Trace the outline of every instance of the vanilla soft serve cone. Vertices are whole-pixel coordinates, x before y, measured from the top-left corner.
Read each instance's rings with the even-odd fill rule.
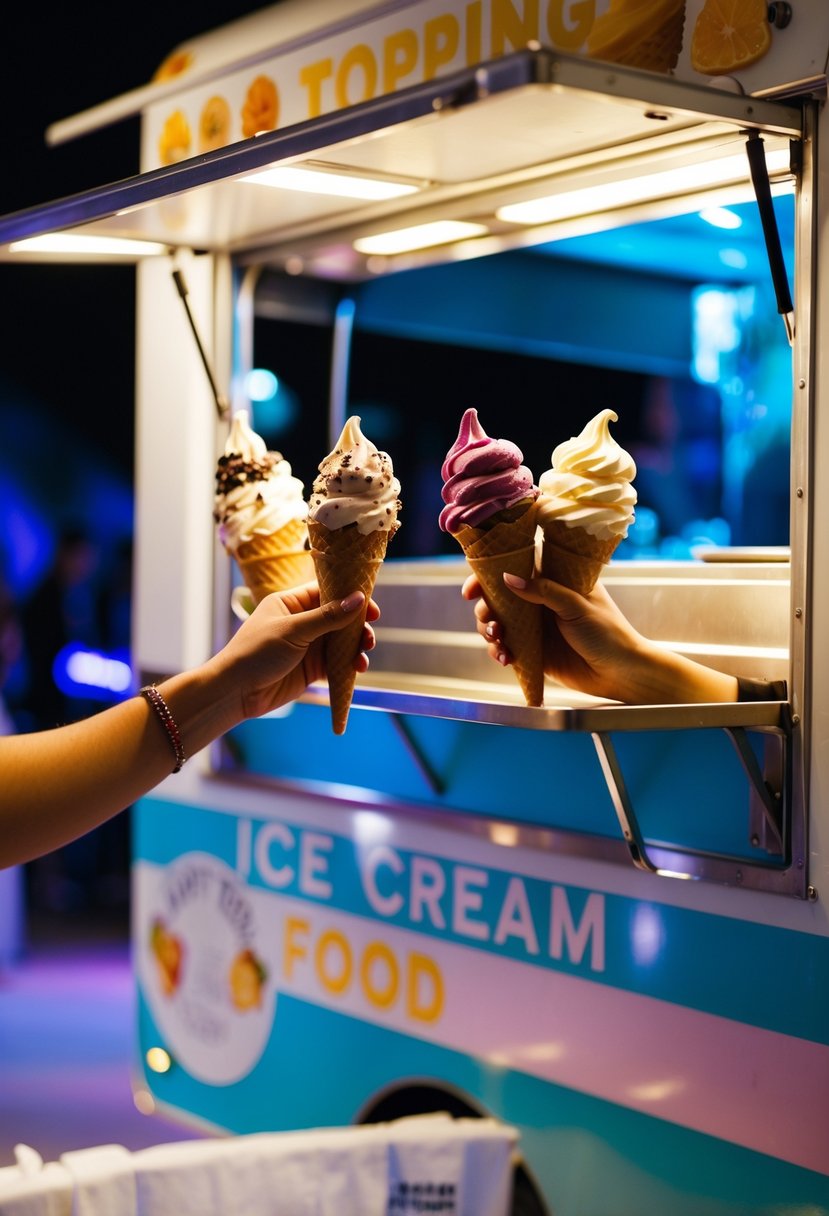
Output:
[[[213,515],[223,547],[238,563],[242,576],[256,603],[272,592],[296,586],[313,578],[313,568],[308,543],[306,519],[308,509],[304,497],[304,484],[292,474],[291,466],[279,452],[269,451],[262,437],[251,428],[246,410],[240,410],[234,415],[224,452],[218,459]]]
[[[365,596],[364,610],[350,626],[326,635],[325,656],[333,733],[344,734],[356,680],[355,659],[360,650],[366,611],[390,539],[398,529],[400,483],[394,475],[392,460],[361,433],[359,416],[349,417],[334,448],[319,465],[319,476],[314,480],[309,508],[308,525],[313,560],[322,602],[341,600],[353,591],[362,590]]]
[[[633,459],[609,434],[609,421],[619,421],[615,411],[604,409],[588,422],[580,434],[558,445],[552,453],[551,467],[539,478],[538,523],[542,530],[541,574],[587,596],[633,521],[637,495],[632,483],[637,471]]]
[[[541,607],[518,597],[504,584],[503,573],[511,573],[529,579],[533,576],[536,528],[536,501],[538,493],[530,469],[523,465],[523,452],[509,440],[489,438],[481,426],[475,409],[467,409],[462,417],[458,437],[448,452],[442,467],[444,506],[438,519],[441,529],[453,535],[463,550],[469,565],[480,581],[486,601],[503,626],[505,643],[512,656],[514,673],[529,706],[541,706],[544,686]]]

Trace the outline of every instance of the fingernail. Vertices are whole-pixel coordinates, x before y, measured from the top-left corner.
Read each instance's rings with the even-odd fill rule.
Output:
[[[507,666],[508,662],[508,657],[505,651],[500,651],[497,655],[497,661],[503,666]]]
[[[348,613],[360,606],[363,602],[365,597],[361,591],[357,591],[352,593],[342,600],[340,605],[343,612]]]
[[[527,580],[517,575],[509,573],[505,573],[503,577],[505,582],[510,586],[517,589],[525,589],[527,586]]]
[[[493,639],[495,635],[495,623],[491,622],[487,624],[485,630],[485,634],[488,639]]]

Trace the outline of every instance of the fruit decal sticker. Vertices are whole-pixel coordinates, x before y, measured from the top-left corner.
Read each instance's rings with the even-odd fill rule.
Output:
[[[771,47],[772,39],[769,18],[769,5],[763,0],[707,0],[696,19],[691,42],[691,64],[695,71],[710,76],[729,74],[748,66],[764,56]]]
[[[278,117],[278,96],[276,86],[272,79],[263,75],[256,77],[249,87],[242,109],[242,134],[244,138],[249,138],[262,131],[275,129]]]
[[[206,152],[214,150],[225,145],[230,142],[231,118],[231,113],[229,104],[222,96],[214,95],[208,99],[201,112],[199,124],[199,152]]]
[[[190,127],[182,110],[176,109],[166,120],[163,127],[158,148],[160,162],[164,165],[170,165],[187,158],[190,154],[191,138]]]
[[[180,985],[184,950],[182,941],[169,931],[162,918],[158,917],[153,920],[150,936],[150,947],[157,962],[162,991],[168,997],[173,995]]]
[[[172,79],[181,75],[191,67],[194,57],[190,51],[175,51],[165,58],[155,72],[152,78],[153,82],[160,82]]]
[[[214,93],[204,101],[198,114],[197,145],[194,149],[190,125],[184,111],[178,108],[168,114],[164,121],[158,141],[158,156],[161,165],[172,165],[192,155],[194,151],[205,153],[225,146],[240,137],[233,129],[233,115],[230,103],[225,97]],[[239,115],[241,138],[249,138],[260,132],[275,129],[278,120],[279,100],[276,84],[268,76],[258,75],[248,87]]]
[[[263,986],[267,978],[267,971],[261,961],[249,947],[239,953],[233,961],[229,974],[231,998],[235,1007],[242,1012],[253,1008],[260,1008],[262,1003]]]

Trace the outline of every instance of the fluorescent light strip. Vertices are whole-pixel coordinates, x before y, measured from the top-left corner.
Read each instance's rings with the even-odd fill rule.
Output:
[[[168,253],[168,247],[154,242],[132,239],[105,237],[56,232],[28,238],[13,242],[9,245],[10,252],[27,252],[49,254],[70,254],[120,256],[156,256]]]
[[[394,230],[355,240],[353,246],[358,252],[373,255],[393,255],[452,242],[488,233],[488,228],[481,224],[457,221],[439,221],[402,229]]]
[[[420,187],[414,184],[304,168],[284,167],[274,167],[257,174],[244,177],[240,181],[280,189],[370,200],[380,200],[400,197],[417,192]]]
[[[746,179],[750,172],[745,156],[734,156],[636,177],[506,205],[496,212],[498,219],[506,222],[527,225],[536,225],[617,208],[621,206],[703,189]],[[789,154],[786,148],[766,154],[767,165],[770,172],[784,171],[789,168]]]

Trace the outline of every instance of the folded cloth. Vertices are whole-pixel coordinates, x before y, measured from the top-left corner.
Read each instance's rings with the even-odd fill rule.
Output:
[[[62,1180],[61,1206],[8,1206],[0,1189],[0,1216],[403,1216],[428,1212],[451,1216],[507,1216],[510,1205],[513,1155],[518,1132],[492,1119],[454,1119],[442,1113],[362,1126],[246,1135],[169,1143],[131,1153],[117,1144],[64,1153],[58,1163],[40,1168],[29,1160],[29,1175],[16,1165],[14,1186],[31,1185],[55,1170]]]
[[[62,1165],[53,1162],[45,1164],[37,1151],[26,1145],[16,1145],[15,1150],[16,1165],[0,1168],[0,1213],[4,1216],[72,1216],[72,1178]]]
[[[257,1133],[225,1139],[166,1144],[134,1153],[138,1216],[224,1216],[231,1211],[237,1216],[414,1216],[427,1210],[449,1216],[508,1216],[511,1194],[513,1153],[517,1139],[517,1131],[493,1120],[473,1119],[454,1120],[443,1114],[365,1126],[276,1133]]]
[[[60,1163],[70,1175],[73,1186],[73,1199],[72,1216],[136,1216],[136,1198],[132,1152],[120,1145],[111,1144],[66,1152],[61,1155]]]
[[[388,1216],[414,1216],[418,1212],[441,1213],[445,1216],[506,1216],[510,1209],[512,1189],[512,1162],[517,1143],[517,1131],[494,1120],[429,1117],[404,1119],[384,1126],[394,1130],[389,1145]]]
[[[223,1216],[231,1211],[237,1216],[334,1216],[372,1216],[374,1212],[386,1216],[381,1185],[385,1172],[385,1148],[366,1139],[359,1146],[337,1131],[258,1133],[226,1139],[163,1144],[134,1154],[139,1216]]]

